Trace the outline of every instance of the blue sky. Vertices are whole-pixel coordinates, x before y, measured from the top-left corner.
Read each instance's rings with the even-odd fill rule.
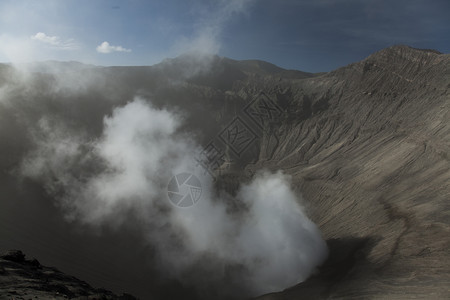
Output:
[[[1,0],[0,5],[0,62],[17,62],[41,60],[73,60],[100,65],[152,65],[168,57],[174,57],[188,51],[210,53],[237,59],[262,59],[286,68],[315,72],[328,71],[361,59],[378,50],[394,44],[405,44],[421,48],[433,48],[445,53],[450,52],[450,1],[446,0],[244,0],[167,0],[160,1],[127,0]]]

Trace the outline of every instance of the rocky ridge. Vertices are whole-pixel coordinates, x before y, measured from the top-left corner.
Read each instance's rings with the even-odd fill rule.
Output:
[[[37,259],[26,259],[25,255],[19,250],[10,250],[0,255],[0,299],[23,299],[67,299],[92,300],[96,299],[101,300],[130,300],[137,299],[127,293],[120,296],[104,289],[94,288],[85,282],[74,277],[66,275],[55,268],[42,266]]]

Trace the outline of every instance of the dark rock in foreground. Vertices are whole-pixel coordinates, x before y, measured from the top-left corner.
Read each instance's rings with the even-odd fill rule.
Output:
[[[124,300],[137,298],[127,294],[120,296],[116,295],[109,291],[102,289],[97,289],[92,287],[88,284],[72,276],[66,275],[55,268],[42,266],[36,259],[26,259],[24,254],[19,250],[10,250],[0,255],[0,299],[81,299],[120,299]]]

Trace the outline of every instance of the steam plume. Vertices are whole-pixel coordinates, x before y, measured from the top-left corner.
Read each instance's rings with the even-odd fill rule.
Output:
[[[200,171],[193,156],[200,150],[191,135],[181,134],[179,130],[183,123],[183,117],[166,109],[157,109],[143,99],[137,99],[113,110],[112,116],[104,116],[102,135],[95,137],[84,131],[70,129],[63,120],[44,115],[32,132],[35,149],[24,158],[21,169],[22,175],[42,182],[50,194],[55,197],[68,219],[90,226],[110,225],[117,228],[130,217],[138,219],[145,232],[145,240],[156,249],[156,259],[162,272],[197,288],[200,294],[206,297],[231,297],[237,294],[253,296],[283,289],[304,280],[327,256],[327,249],[318,229],[306,216],[301,205],[301,199],[290,189],[289,176],[279,173],[260,172],[250,183],[242,185],[233,200],[242,204],[245,208],[239,213],[231,213],[220,197],[215,196],[210,178]],[[171,205],[167,198],[167,184],[173,175],[186,171],[194,174],[200,179],[203,191],[200,201],[192,207],[184,209]]]

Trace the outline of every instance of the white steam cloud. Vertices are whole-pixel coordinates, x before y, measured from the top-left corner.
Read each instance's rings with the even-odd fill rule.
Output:
[[[193,53],[204,56],[217,54],[221,47],[220,36],[224,28],[231,19],[236,15],[245,13],[247,9],[255,0],[222,0],[214,2],[210,7],[210,9],[198,9],[198,13],[200,14],[199,21],[196,26],[196,30],[193,36],[189,38],[181,38],[174,46],[177,53]]]
[[[197,17],[197,21],[194,27],[194,32],[188,36],[183,36],[176,40],[172,46],[170,52],[175,56],[180,56],[184,57],[184,67],[180,75],[186,79],[201,74],[205,74],[211,70],[215,57],[219,52],[221,47],[221,34],[228,23],[237,15],[245,14],[249,6],[257,0],[221,0],[213,2],[208,5],[199,5],[193,9],[196,13]],[[170,61],[166,61],[166,64],[170,64]]]
[[[199,170],[193,158],[200,149],[190,136],[178,133],[184,119],[179,115],[164,109],[156,109],[142,99],[136,99],[124,106],[115,109],[111,116],[105,117],[103,132],[100,137],[91,140],[86,133],[70,130],[59,120],[42,118],[34,133],[36,148],[23,161],[21,170],[23,175],[43,181],[48,191],[58,198],[59,203],[69,219],[95,226],[107,224],[117,227],[131,217],[138,220],[144,230],[147,240],[155,249],[160,267],[166,274],[204,290],[206,296],[209,292],[206,282],[211,282],[213,290],[220,284],[228,286],[225,290],[240,290],[240,295],[246,294],[253,296],[286,288],[304,280],[327,257],[327,247],[318,229],[307,217],[300,203],[301,199],[290,188],[289,177],[280,172],[275,173],[261,172],[250,183],[242,184],[235,197],[227,195],[216,196],[211,180]],[[167,198],[167,184],[172,176],[181,172],[192,172],[200,179],[203,190],[202,197],[196,205],[184,209],[173,206]],[[229,211],[225,201],[239,202],[243,209],[238,212]],[[200,276],[185,276],[194,272]],[[222,297],[234,296],[232,292]]]

